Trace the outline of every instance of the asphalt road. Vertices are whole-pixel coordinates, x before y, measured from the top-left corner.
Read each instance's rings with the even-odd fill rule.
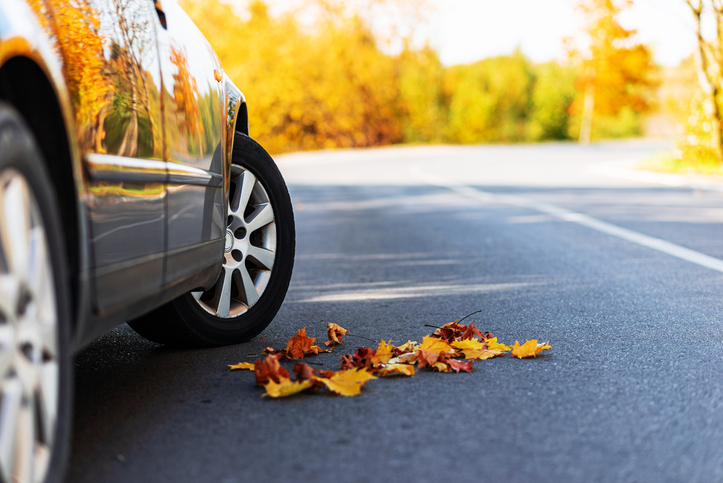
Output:
[[[99,339],[76,357],[76,412],[74,444],[68,482],[423,481],[596,481],[723,482],[723,274],[715,266],[723,256],[723,193],[657,186],[598,175],[600,165],[645,157],[664,146],[660,143],[626,142],[581,147],[573,145],[396,148],[287,155],[279,159],[295,204],[298,235],[297,262],[290,292],[274,323],[259,338],[239,346],[206,350],[171,350],[143,340],[125,326]],[[301,327],[324,340],[326,322],[335,322],[361,336],[394,341],[419,340],[432,330],[424,324],[440,325],[479,309],[475,323],[508,343],[530,339],[549,340],[553,351],[532,361],[502,358],[475,363],[472,374],[419,373],[412,378],[370,381],[359,398],[303,395],[285,400],[264,400],[251,372],[228,372],[226,365],[247,360],[265,346],[281,347]],[[337,368],[338,356],[368,343],[350,337],[337,352],[312,359],[321,368]]]

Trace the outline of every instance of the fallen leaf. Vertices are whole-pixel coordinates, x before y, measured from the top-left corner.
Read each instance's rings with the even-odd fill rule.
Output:
[[[465,340],[472,339],[475,335],[481,339],[485,340],[491,338],[492,334],[488,332],[483,332],[477,328],[473,322],[466,328],[461,336],[461,340]]]
[[[414,364],[417,360],[419,355],[417,351],[413,352],[405,353],[393,358],[388,361],[389,364]]]
[[[229,365],[230,370],[249,370],[253,372],[255,369],[255,364],[250,362],[240,362],[240,363],[233,365]]]
[[[420,350],[437,353],[438,354],[445,354],[452,351],[452,347],[448,343],[441,339],[434,338],[430,336],[425,336],[420,347]]]
[[[437,362],[432,365],[433,370],[439,372],[451,372],[452,370],[449,365],[443,362]]]
[[[297,380],[300,381],[307,380],[311,380],[315,381],[315,372],[308,364],[302,363],[296,363],[294,366],[293,373]]]
[[[355,396],[361,393],[361,389],[364,384],[370,380],[377,378],[365,369],[350,369],[335,373],[332,377],[319,379],[333,392],[342,396]]]
[[[372,368],[372,358],[374,354],[374,350],[366,347],[363,347],[356,350],[354,354],[341,356],[340,368],[343,369],[366,368]]]
[[[451,360],[451,359],[446,361],[450,368],[457,373],[462,372],[472,372],[473,366],[473,360],[465,361],[466,362]]]
[[[380,369],[378,373],[380,376],[387,377],[394,375],[399,375],[412,376],[416,373],[413,365],[403,364],[389,364],[384,367]]]
[[[392,350],[397,357],[403,354],[411,352],[415,352],[420,349],[420,345],[415,341],[410,340],[401,346],[396,347]]]
[[[338,325],[334,323],[328,323],[327,328],[328,340],[323,343],[327,346],[334,344],[339,344],[343,341],[340,337],[349,333],[349,331]]]
[[[291,359],[298,359],[303,358],[305,354],[310,353],[317,354],[321,352],[331,352],[331,350],[325,351],[318,346],[314,346],[313,342],[317,339],[306,336],[306,328],[302,328],[297,331],[297,336],[291,337],[287,344],[286,351]]]
[[[274,398],[286,397],[300,392],[313,386],[313,382],[309,380],[299,381],[291,381],[288,377],[278,382],[271,380],[264,386],[266,390],[262,397],[267,396]]]
[[[511,347],[504,344],[500,343],[497,342],[497,337],[495,337],[486,340],[487,348],[494,351],[502,351],[506,352],[511,350]]]
[[[388,343],[383,340],[379,343],[379,347],[375,350],[371,360],[372,366],[377,366],[381,364],[386,364],[393,356],[393,352],[394,347],[391,343],[391,341]]]
[[[485,348],[483,349],[468,349],[464,351],[464,355],[465,359],[476,360],[484,360],[504,355],[505,353],[502,351],[493,351]]]
[[[262,386],[271,381],[278,383],[283,379],[289,379],[289,374],[278,362],[281,356],[280,354],[267,355],[264,359],[259,359],[255,361],[254,371],[257,385]]]
[[[537,340],[529,340],[522,345],[521,346],[517,340],[512,347],[512,354],[514,357],[523,358],[534,357],[543,350],[550,350],[551,348],[548,342],[542,343],[538,343]]]

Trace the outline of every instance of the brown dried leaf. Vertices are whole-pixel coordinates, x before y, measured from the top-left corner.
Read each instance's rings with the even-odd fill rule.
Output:
[[[281,356],[280,354],[267,355],[265,358],[256,360],[254,369],[256,380],[256,384],[262,386],[266,385],[270,380],[280,384],[281,379],[289,379],[289,374],[278,362]]]
[[[328,340],[324,342],[325,346],[329,347],[327,346],[338,344],[344,341],[340,337],[349,333],[349,331],[338,325],[334,323],[328,323],[327,328]]]

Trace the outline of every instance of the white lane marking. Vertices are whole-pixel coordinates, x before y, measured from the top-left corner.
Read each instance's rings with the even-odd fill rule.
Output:
[[[572,222],[667,254],[716,271],[723,272],[723,260],[718,259],[664,240],[646,235],[599,220],[590,216],[553,205],[518,196],[497,194],[483,191],[465,185],[446,182],[435,176],[434,177],[421,173],[418,169],[412,168],[412,173],[430,184],[446,188],[468,197],[487,203],[499,203],[528,208],[550,215],[562,220]]]

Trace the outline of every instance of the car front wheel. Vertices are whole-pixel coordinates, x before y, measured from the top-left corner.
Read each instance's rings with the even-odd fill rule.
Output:
[[[63,238],[52,187],[31,136],[16,112],[7,105],[0,104],[0,481],[36,482],[61,481],[67,452],[70,428],[71,378],[68,345],[68,299]]]
[[[291,201],[282,176],[272,159],[261,146],[244,134],[237,132],[235,136],[227,211],[228,215],[222,268],[216,283],[207,290],[191,292],[128,324],[137,332],[148,339],[160,343],[178,345],[223,345],[246,341],[259,334],[272,321],[285,297],[292,273],[295,247],[295,228]]]

